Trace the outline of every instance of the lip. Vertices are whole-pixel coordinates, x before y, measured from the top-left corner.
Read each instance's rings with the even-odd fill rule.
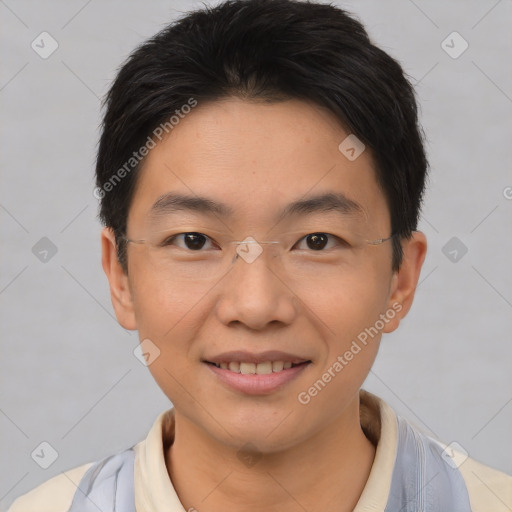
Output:
[[[299,364],[310,360],[311,359],[301,357],[297,355],[280,351],[270,350],[272,351],[268,351],[257,353],[253,353],[246,351],[234,351],[226,352],[210,357],[205,357],[202,362],[212,362],[216,364],[234,362],[241,362],[254,363],[256,364],[268,361],[279,361],[290,362],[294,364]]]
[[[268,395],[274,392],[288,384],[297,377],[310,366],[311,362],[303,360],[304,363],[281,371],[263,375],[253,374],[246,375],[233,372],[228,369],[219,368],[214,365],[204,361],[203,362],[215,375],[220,381],[231,389],[249,395]],[[231,359],[231,361],[238,361],[241,359]],[[274,360],[283,360],[276,357]],[[256,362],[254,361],[245,361],[248,362]],[[265,361],[269,361],[268,357]]]

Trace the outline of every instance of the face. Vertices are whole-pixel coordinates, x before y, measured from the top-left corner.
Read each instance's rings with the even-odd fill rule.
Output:
[[[392,271],[392,247],[389,241],[374,246],[365,242],[390,236],[390,217],[385,198],[377,183],[371,153],[366,149],[355,159],[348,159],[337,146],[349,135],[328,111],[298,100],[266,104],[231,98],[197,106],[149,154],[140,173],[127,224],[127,237],[144,243],[128,243],[128,274],[124,274],[105,253],[113,250],[111,235],[104,234],[104,267],[109,275],[115,311],[122,326],[139,331],[140,340],[149,339],[161,353],[148,367],[158,384],[175,406],[176,412],[205,434],[226,445],[240,447],[249,442],[265,453],[284,449],[321,433],[324,427],[341,417],[354,400],[377,354],[381,333],[393,331],[408,308],[423,258],[421,250],[406,254],[402,278]],[[206,198],[224,206],[226,211],[204,208],[171,210],[169,194]],[[229,241],[244,241],[249,236],[258,241],[281,241],[277,244],[230,246],[252,251],[256,247],[263,251],[250,262],[234,249],[226,256]],[[321,201],[297,208],[287,208],[290,204],[331,194],[328,205]],[[258,373],[245,375],[238,373],[238,362],[245,371]],[[332,197],[342,198],[335,206]],[[157,245],[165,239],[167,247]]]

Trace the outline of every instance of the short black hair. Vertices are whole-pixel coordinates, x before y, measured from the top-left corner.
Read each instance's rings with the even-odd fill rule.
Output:
[[[101,200],[99,219],[115,233],[119,261],[127,272],[125,235],[129,209],[146,147],[164,128],[167,133],[176,119],[198,102],[213,101],[232,96],[250,100],[276,102],[288,99],[300,99],[312,102],[331,111],[348,132],[356,135],[372,152],[378,182],[386,198],[390,213],[393,238],[393,270],[398,270],[402,260],[401,240],[410,237],[418,222],[428,169],[424,145],[424,133],[419,123],[415,91],[402,67],[395,59],[373,44],[360,21],[346,11],[333,5],[294,0],[228,0],[213,7],[209,6],[187,13],[136,48],[121,67],[104,100],[105,112],[96,163],[96,196]]]

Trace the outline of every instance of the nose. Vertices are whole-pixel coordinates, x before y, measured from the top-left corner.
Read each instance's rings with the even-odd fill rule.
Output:
[[[264,251],[254,259],[241,257],[242,251],[234,257],[230,270],[221,281],[221,289],[216,308],[218,317],[225,325],[235,322],[241,323],[252,329],[259,330],[263,329],[272,322],[289,325],[293,322],[297,315],[298,300],[293,290],[286,281],[286,276],[279,272],[279,267],[272,264],[272,260],[278,257],[273,251]]]

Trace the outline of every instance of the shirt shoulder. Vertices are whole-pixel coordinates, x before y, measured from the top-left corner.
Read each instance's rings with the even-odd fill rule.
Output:
[[[473,512],[510,512],[512,509],[512,476],[481,463],[471,458],[468,458],[460,465],[459,470],[463,477],[466,484]]]
[[[140,441],[130,448],[95,461],[84,464],[63,472],[44,482],[27,493],[20,496],[13,502],[7,512],[68,512],[73,503],[78,486],[82,484],[87,486],[101,476],[108,478],[113,471],[116,483],[122,472],[117,470],[122,466],[126,468],[125,479],[123,484],[131,494],[134,486],[140,486],[148,482],[130,482],[130,476],[134,475],[131,457],[132,453],[137,465],[143,465],[148,462],[144,459],[146,455],[145,448],[149,438],[154,448],[149,457],[150,462],[163,462],[163,468],[162,475],[167,475],[163,454],[162,443],[162,421],[174,412],[172,408],[170,410],[162,412],[155,421],[146,439]],[[85,474],[94,466],[92,471],[88,478]],[[146,491],[143,487],[141,494],[145,495]],[[102,493],[104,488],[100,487],[99,492]],[[167,476],[168,484],[172,486]],[[143,471],[141,476],[145,476]],[[142,461],[140,456],[142,452]]]
[[[460,446],[448,445],[437,439],[428,436],[429,440],[441,447],[443,451],[442,456],[451,468],[460,474],[465,486],[472,512],[510,512],[512,508],[512,476],[490,466],[484,464],[470,457]]]
[[[407,510],[470,510],[474,512],[512,512],[512,476],[469,457],[467,452],[457,443],[446,444],[430,435],[417,425],[399,416],[380,398],[365,391],[361,396],[361,405],[365,405],[367,410],[361,417],[361,424],[367,437],[377,440],[375,460],[366,485],[356,508],[357,512],[391,511],[398,510],[408,504]],[[371,426],[373,430],[371,438],[366,434]],[[370,398],[379,406],[373,408]],[[431,507],[424,507],[425,503],[430,503]],[[377,419],[380,414],[380,426]],[[451,503],[448,508],[446,502]]]
[[[87,471],[94,463],[92,462],[71,469],[51,478],[15,500],[7,512],[67,512],[72,503],[73,497],[82,478]]]

